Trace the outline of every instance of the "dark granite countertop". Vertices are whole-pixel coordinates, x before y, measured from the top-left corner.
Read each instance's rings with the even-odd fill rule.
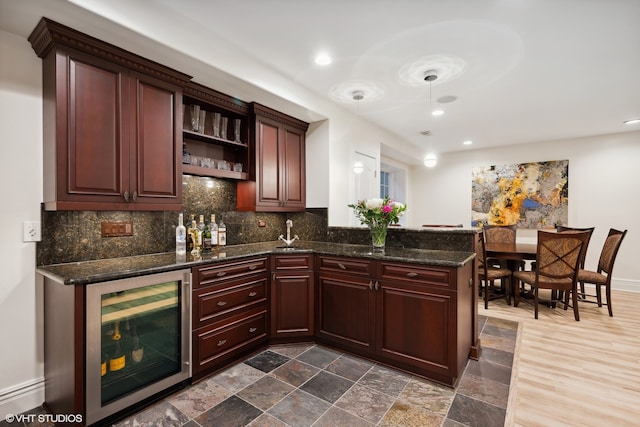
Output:
[[[188,269],[192,267],[254,256],[275,254],[310,253],[327,255],[361,257],[392,261],[408,262],[435,266],[452,267],[461,267],[475,257],[474,252],[465,252],[396,248],[390,247],[385,249],[384,253],[373,253],[371,246],[329,243],[325,242],[296,241],[291,248],[283,248],[283,242],[268,242],[237,245],[214,249],[211,253],[206,253],[196,259],[189,254],[182,260],[174,252],[59,264],[41,266],[36,269],[38,273],[66,285],[83,285],[183,269]]]

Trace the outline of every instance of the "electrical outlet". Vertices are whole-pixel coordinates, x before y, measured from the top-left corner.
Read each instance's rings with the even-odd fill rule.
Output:
[[[35,221],[31,222],[23,222],[23,242],[37,242],[41,241],[41,225],[39,221]]]

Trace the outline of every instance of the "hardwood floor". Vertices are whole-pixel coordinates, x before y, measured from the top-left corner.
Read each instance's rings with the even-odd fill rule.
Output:
[[[574,321],[572,309],[540,307],[538,320],[534,320],[533,305],[523,300],[518,307],[508,306],[504,299],[491,301],[486,311],[483,304],[478,304],[479,314],[522,322],[516,350],[516,359],[511,402],[507,413],[508,425],[523,426],[640,426],[640,293],[613,291],[612,304],[614,317],[609,317],[606,306],[600,308],[595,304],[580,303],[579,308],[581,321]]]

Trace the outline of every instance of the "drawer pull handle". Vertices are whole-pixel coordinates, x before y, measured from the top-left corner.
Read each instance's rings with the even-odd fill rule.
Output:
[[[220,301],[216,303],[218,304],[217,305],[221,307],[226,305],[228,303],[225,301]]]
[[[227,273],[224,271],[219,272],[217,273],[217,277],[222,277],[226,275]]]
[[[347,269],[344,264],[340,263],[338,263],[338,267],[343,270],[346,270]]]
[[[257,294],[257,293],[252,291],[252,292],[249,293],[249,296],[252,297],[256,296]]]
[[[258,267],[255,265],[251,265],[247,268],[249,268],[249,270],[254,270]]]
[[[250,327],[252,328],[249,328],[249,332],[252,333],[256,331],[258,329],[254,327]]]
[[[369,289],[372,290],[373,290],[373,283],[370,279],[369,285]]]
[[[375,290],[378,291],[380,287],[379,283],[380,282],[376,281],[375,286]]]
[[[418,276],[418,273],[412,272],[410,272],[406,274],[408,277],[412,278]]]
[[[227,341],[228,340],[220,340],[219,342],[218,340],[217,346],[220,347],[224,345]]]

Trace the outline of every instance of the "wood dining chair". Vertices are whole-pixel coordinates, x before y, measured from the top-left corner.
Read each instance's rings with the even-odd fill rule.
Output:
[[[569,306],[569,297],[571,296],[575,320],[580,321],[577,300],[577,277],[582,249],[589,236],[589,232],[553,233],[539,230],[538,235],[535,271],[517,271],[513,273],[514,278],[531,286],[534,294],[534,307],[535,319],[538,319],[539,289],[547,289],[563,292],[563,299],[556,302],[563,302],[565,311]]]
[[[579,268],[584,270],[586,256],[590,240],[595,229],[595,227],[585,228],[580,228],[565,226],[558,225],[555,230],[559,233],[584,232],[589,232],[589,237],[586,242],[582,250],[580,263]],[[581,294],[585,294],[584,284],[580,282],[580,292],[578,293],[578,297],[581,298]]]
[[[485,239],[484,232],[480,231],[477,236],[478,240],[478,251],[477,255],[478,263],[478,272],[480,283],[480,289],[483,294],[485,309],[488,309],[488,304],[489,300],[493,300],[499,298],[506,297],[508,303],[511,304],[511,293],[512,273],[510,269],[506,268],[498,267],[491,265],[487,262]],[[495,282],[500,279],[501,289],[496,288]]]
[[[600,308],[603,304],[607,306],[609,315],[613,316],[611,301],[611,283],[613,267],[620,247],[623,240],[628,230],[621,231],[611,228],[606,239],[601,252],[596,271],[585,270],[584,267],[578,270],[577,280],[580,284],[580,290],[578,293],[580,297],[580,302],[597,303]],[[585,284],[591,284],[595,286],[596,294],[585,294]],[[605,287],[606,303],[602,303],[602,294],[601,289],[603,285]],[[588,299],[588,297],[594,298],[595,296],[596,300]]]

